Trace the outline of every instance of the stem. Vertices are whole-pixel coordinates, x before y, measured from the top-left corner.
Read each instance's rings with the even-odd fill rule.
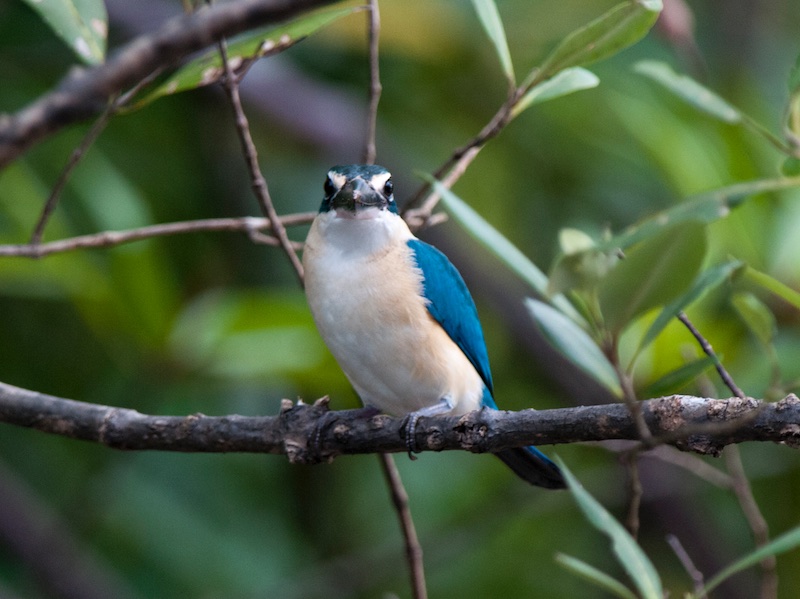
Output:
[[[408,564],[411,581],[413,599],[427,599],[427,593],[425,580],[422,549],[419,543],[415,528],[408,504],[408,497],[392,456],[388,454],[382,453],[378,455],[390,491],[392,502],[397,512],[405,542],[406,559]]]
[[[87,248],[107,248],[142,240],[158,237],[200,232],[245,232],[252,238],[263,229],[272,229],[272,224],[268,219],[260,217],[234,217],[230,218],[204,219],[172,222],[147,226],[128,230],[106,231],[37,244],[0,244],[0,257],[20,257],[35,258]],[[286,215],[280,218],[280,222],[285,226],[311,223],[316,213],[309,212]],[[280,243],[277,238],[261,234],[256,241],[277,247]],[[293,242],[294,249],[300,249],[302,244]]]
[[[238,84],[228,60],[226,43],[224,39],[219,42],[219,48],[225,70],[225,77],[224,86],[231,104],[234,111],[236,126],[243,152],[251,177],[252,188],[264,215],[269,219],[274,234],[290,261],[292,265],[299,283],[304,287],[304,274],[302,265],[274,207],[267,185],[258,163],[257,151],[250,132],[248,121],[241,104]]]
[[[757,547],[762,547],[769,542],[768,526],[753,495],[750,483],[745,472],[738,447],[734,446],[726,449],[725,454],[726,464],[733,481],[733,490],[752,532]],[[724,367],[708,341],[698,330],[688,318],[684,312],[679,312],[678,317],[696,339],[705,353],[713,359],[716,369],[726,386],[740,399],[746,399],[744,392],[736,385],[731,376]],[[770,556],[761,561],[762,578],[761,599],[773,599],[777,597],[778,578],[776,568],[776,560],[774,556]]]
[[[753,494],[751,486],[744,469],[738,446],[727,447],[724,453],[727,468],[733,479],[733,490],[752,532],[756,547],[764,546],[770,542],[768,525],[762,514]],[[772,555],[763,559],[760,563],[762,574],[760,599],[777,599],[778,581],[776,566],[776,557]]]
[[[745,394],[735,383],[730,375],[724,367],[708,341],[698,330],[688,318],[682,310],[677,316],[695,338],[706,355],[712,358],[716,369],[725,384],[735,396],[745,400]]]
[[[379,47],[380,17],[378,0],[370,0],[368,15],[368,26],[370,81],[365,146],[363,160],[365,164],[374,164],[376,157],[376,143],[377,111],[382,89],[379,66]]]

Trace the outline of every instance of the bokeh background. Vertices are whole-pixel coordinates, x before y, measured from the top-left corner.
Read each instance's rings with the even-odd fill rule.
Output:
[[[117,597],[410,597],[400,531],[375,456],[346,457],[324,466],[298,467],[277,456],[126,453],[0,424],[0,597],[60,598]],[[312,400],[328,393],[336,410],[359,404],[319,337],[285,256],[242,235],[218,233],[161,238],[105,250],[80,251],[41,259],[0,258],[0,381],[56,395],[159,414],[275,414],[282,398]],[[717,186],[777,175],[781,156],[758,135],[702,116],[631,70],[636,60],[654,57],[692,75],[779,134],[784,126],[788,74],[800,50],[800,3],[790,0],[667,3],[671,15],[639,44],[593,67],[601,86],[529,109],[484,149],[454,190],[546,271],[558,253],[558,230],[573,226],[598,236]],[[622,578],[604,537],[588,526],[567,494],[528,488],[490,457],[451,452],[398,460],[421,539],[431,597],[585,597],[602,595],[553,563],[556,551],[574,555]],[[219,87],[159,99],[145,109],[115,118],[74,173],[44,239],[179,220],[258,214],[228,105]],[[393,170],[398,199],[410,197],[420,184],[414,170],[431,172],[486,123],[507,92],[497,59],[468,1],[384,0],[382,11],[381,66],[383,89],[378,122],[378,162]],[[328,166],[361,159],[368,80],[364,13],[344,18],[286,52],[256,64],[241,87],[265,175],[279,213],[316,210]],[[473,291],[485,328],[499,404],[508,409],[565,407],[608,399],[540,341],[520,301],[529,291],[451,221],[420,234],[449,253]],[[676,598],[692,584],[664,538],[674,533],[707,577],[752,548],[751,532],[733,494],[700,475],[661,460],[644,458],[641,542]],[[728,218],[710,226],[710,265],[732,256],[800,289],[800,197],[796,191],[754,197]],[[56,84],[74,63],[73,56],[34,12],[18,0],[0,0],[0,111],[13,112]],[[89,126],[72,127],[40,145],[0,174],[0,243],[24,243],[66,158]],[[566,35],[615,4],[591,0],[505,0],[499,3],[517,70],[524,74]],[[723,287],[689,312],[747,394],[764,398],[772,382],[770,358],[740,320]],[[800,459],[794,449],[749,443],[740,449],[757,498],[774,535],[799,524]],[[628,497],[626,474],[615,452],[600,446],[562,446],[545,450],[560,456],[613,514],[624,517]],[[182,10],[177,1],[108,2],[112,49]],[[779,326],[775,342],[786,390],[800,375],[800,325],[796,309],[765,296]],[[693,342],[679,327],[669,327],[642,365],[641,378],[653,377],[680,363]],[[800,552],[780,556],[781,597],[793,597],[800,586]],[[717,596],[743,599],[757,594],[759,573],[751,570],[735,577]],[[298,226],[289,235],[302,241],[306,230]]]

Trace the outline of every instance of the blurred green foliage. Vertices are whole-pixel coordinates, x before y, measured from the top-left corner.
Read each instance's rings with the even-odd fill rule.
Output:
[[[254,245],[243,235],[208,233],[150,240],[106,250],[86,250],[40,259],[0,258],[0,381],[66,397],[163,414],[275,414],[281,398],[332,396],[334,409],[357,406],[357,400],[319,338],[284,255],[272,248]],[[119,597],[409,597],[399,529],[375,458],[356,456],[313,468],[292,466],[275,456],[127,454],[0,424],[0,488],[22,487],[40,500],[45,513],[78,543],[80,558],[113,575]],[[628,50],[591,66],[600,86],[529,108],[485,148],[454,190],[546,273],[559,257],[559,230],[570,226],[598,240],[700,192],[743,181],[777,177],[787,158],[756,132],[702,114],[632,68],[639,60],[660,60],[697,79],[732,105],[782,137],[800,26],[798,2],[693,3],[696,38],[664,24]],[[453,452],[399,461],[424,550],[431,597],[587,597],[584,583],[554,564],[556,551],[577,557],[623,580],[624,573],[566,495],[527,488],[488,457]],[[161,99],[136,112],[115,118],[78,167],[45,234],[45,240],[176,220],[258,214],[222,90],[211,88]],[[383,88],[378,125],[378,161],[393,170],[398,197],[410,197],[421,182],[411,173],[431,171],[481,129],[507,95],[507,80],[471,2],[383,0],[381,70]],[[329,165],[359,161],[368,74],[363,14],[345,17],[286,52],[258,64],[250,76],[268,81],[244,98],[264,170],[279,213],[315,210]],[[590,385],[576,394],[575,371],[531,354],[532,324],[522,302],[528,291],[451,222],[422,234],[445,250],[464,274],[480,307],[501,408],[569,406],[593,401]],[[692,584],[663,538],[675,533],[707,578],[752,548],[751,533],[734,496],[684,469],[653,459],[644,459],[641,544],[675,597]],[[795,388],[800,378],[800,325],[797,308],[750,276],[712,289],[688,310],[744,391],[755,397]],[[793,290],[800,288],[800,198],[796,189],[753,196],[728,216],[707,226],[706,268],[735,259]],[[12,113],[55,85],[76,60],[36,13],[20,0],[0,3],[0,110]],[[24,243],[67,157],[89,125],[64,130],[0,173],[0,243]],[[616,2],[506,0],[498,3],[516,73],[527,73],[570,32],[598,17]],[[775,536],[797,524],[800,464],[793,449],[750,444],[741,448],[756,497]],[[626,509],[626,480],[615,454],[597,447],[557,447],[557,451],[586,488],[619,518]],[[635,376],[643,386],[700,356],[687,331],[673,321],[637,358]],[[69,596],[49,588],[37,563],[0,543],[0,590],[34,598]],[[800,586],[800,555],[795,551],[778,558],[782,598]],[[759,573],[750,569],[718,588],[719,597],[754,597]],[[622,335],[622,350],[630,358],[659,311],[650,310]],[[136,18],[110,9],[110,48],[137,32]],[[268,85],[277,72],[299,86]],[[686,378],[681,391],[702,393]],[[306,231],[300,226],[289,234],[301,241]]]

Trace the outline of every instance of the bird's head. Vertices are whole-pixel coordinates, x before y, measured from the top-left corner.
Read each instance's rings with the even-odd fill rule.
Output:
[[[356,219],[366,219],[378,217],[385,209],[397,215],[398,211],[393,195],[393,186],[390,172],[381,166],[373,165],[339,165],[331,168],[328,173],[324,185],[325,196],[320,209],[321,213],[335,211],[337,217]]]

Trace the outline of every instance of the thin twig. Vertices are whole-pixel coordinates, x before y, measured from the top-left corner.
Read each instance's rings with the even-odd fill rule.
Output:
[[[756,546],[761,547],[770,542],[767,522],[763,516],[753,494],[751,485],[744,469],[740,453],[737,446],[727,448],[724,453],[728,470],[733,480],[733,490],[752,532]],[[677,317],[696,339],[704,352],[712,359],[716,369],[726,386],[739,398],[745,400],[745,393],[736,385],[731,376],[724,367],[708,341],[699,331],[688,318],[682,310]],[[775,555],[766,558],[760,562],[762,573],[761,599],[773,599],[777,597],[778,580]]]
[[[414,599],[427,599],[427,592],[424,571],[422,549],[418,539],[408,503],[408,497],[393,458],[390,454],[382,453],[378,455],[391,495],[391,499],[399,518],[405,541],[406,556],[410,569],[411,588]]]
[[[629,478],[629,491],[630,495],[626,526],[632,536],[637,539],[640,523],[639,512],[641,505],[643,489],[640,478],[638,464],[638,458],[643,448],[653,446],[653,435],[645,419],[641,404],[636,395],[631,376],[623,370],[618,354],[618,344],[615,340],[608,344],[607,353],[614,368],[622,390],[623,400],[635,423],[639,437],[640,443],[624,455],[626,465]]]
[[[94,123],[78,146],[74,149],[49,195],[35,226],[29,242],[32,246],[40,244],[47,224],[55,210],[62,192],[72,173],[105,128],[110,120],[133,96],[162,72],[164,68],[158,68],[148,76],[144,78],[124,94],[119,95],[111,101],[106,109]]]
[[[726,448],[724,455],[727,468],[733,479],[733,490],[750,527],[757,547],[763,547],[770,541],[767,521],[762,514],[753,494],[751,485],[744,469],[739,449],[736,445]],[[777,599],[778,587],[778,577],[776,567],[776,558],[773,554],[761,560],[760,565],[762,574],[760,599]]]
[[[433,174],[434,178],[440,180],[448,188],[452,187],[462,175],[486,143],[501,132],[510,119],[512,110],[516,102],[515,95],[503,104],[483,129],[463,146],[455,151]],[[405,205],[403,211],[404,218],[416,226],[423,226],[431,216],[433,210],[441,198],[438,193],[431,191],[429,183],[425,183]]]
[[[257,151],[250,132],[248,121],[241,104],[238,84],[228,60],[226,43],[224,39],[219,42],[219,48],[226,74],[224,84],[226,91],[234,112],[237,131],[239,135],[243,153],[251,176],[252,187],[263,213],[270,220],[273,232],[291,263],[301,287],[304,287],[304,278],[303,267],[273,205],[265,178],[261,172],[258,162]]]
[[[459,179],[487,142],[497,136],[513,118],[513,111],[518,102],[522,99],[532,84],[524,83],[520,87],[511,90],[507,99],[478,134],[461,147],[454,151],[448,159],[433,173],[433,177],[441,181],[448,188],[452,187],[455,183]],[[429,183],[425,183],[405,205],[403,212],[404,218],[417,227],[425,226],[440,198],[438,192],[432,191]]]
[[[677,317],[697,340],[704,353],[712,359],[716,369],[725,384],[735,396],[744,399],[746,394],[737,386],[730,375],[724,367],[708,341],[699,331],[688,318],[685,313],[682,311],[678,313]]]
[[[272,228],[272,223],[265,217],[235,217],[230,218],[204,219],[157,224],[128,230],[107,231],[38,244],[10,244],[0,245],[0,257],[20,257],[35,258],[87,248],[107,248],[150,238],[200,232],[244,232],[253,237],[253,233]],[[310,212],[285,215],[279,219],[284,226],[306,224],[312,221],[316,213]],[[277,238],[261,235],[258,242],[276,246],[280,243]],[[295,242],[292,247],[300,249],[303,245]]]
[[[623,455],[626,463],[626,467],[629,477],[629,492],[630,496],[627,516],[626,519],[626,528],[633,538],[637,538],[640,525],[639,511],[641,506],[641,501],[643,493],[643,489],[639,473],[638,462],[638,458],[640,454],[640,445]]]
[[[432,213],[441,198],[439,192],[433,191],[426,196],[424,194],[430,184],[426,184],[421,189],[419,198],[425,198],[420,208],[411,208],[416,202],[416,197],[408,202],[403,217],[409,222],[409,226],[413,229],[417,229],[431,226],[436,216]],[[469,148],[449,169],[443,178],[438,171],[432,176],[442,182],[445,188],[450,189],[463,174],[482,148],[482,146],[475,146]]]
[[[379,50],[380,16],[378,0],[370,0],[368,15],[369,63],[370,76],[369,97],[366,130],[365,146],[363,160],[367,164],[373,164],[376,159],[376,145],[377,111],[382,89],[379,66]]]
[[[619,364],[619,359],[615,356],[612,360],[623,394],[623,401],[630,412],[636,424],[642,444],[647,447],[652,446],[653,437],[652,433],[648,427],[643,414],[640,403],[636,395],[631,378],[624,372]]]
[[[707,599],[707,594],[703,591],[704,583],[704,576],[695,566],[691,558],[677,537],[672,534],[668,534],[666,540],[693,581],[694,599]]]
[[[94,123],[82,140],[79,145],[74,148],[66,164],[62,170],[46,201],[32,233],[29,244],[34,245],[40,244],[47,223],[55,210],[63,190],[70,176],[90,147],[105,128],[116,109],[115,102],[112,102]]]

